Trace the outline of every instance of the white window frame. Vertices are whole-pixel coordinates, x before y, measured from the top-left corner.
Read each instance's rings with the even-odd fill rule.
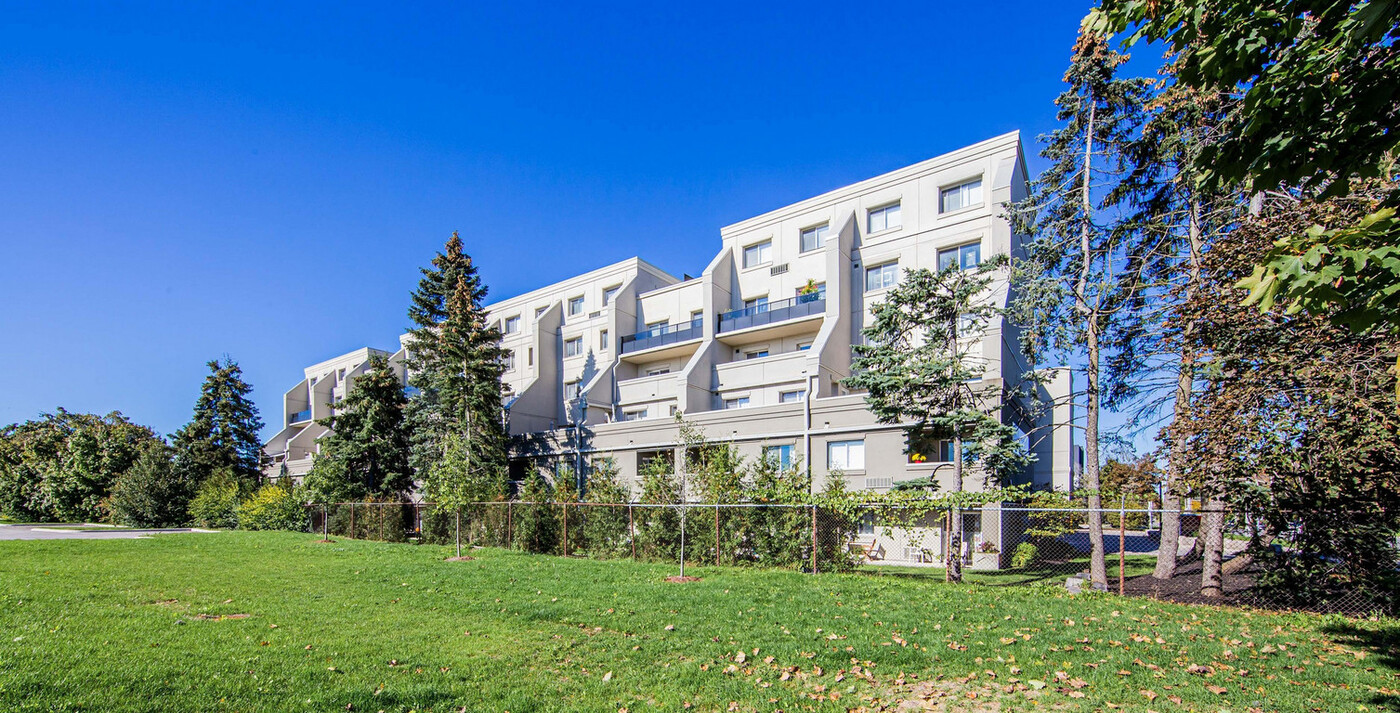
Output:
[[[867,227],[868,235],[897,229],[902,227],[902,214],[901,201],[893,202],[867,210]]]
[[[865,292],[868,293],[893,287],[898,282],[899,270],[898,260],[867,267],[865,273]],[[881,284],[871,287],[871,277],[873,273],[879,273]]]
[[[583,356],[585,352],[583,345],[583,338],[580,336],[564,340],[564,354],[565,358],[570,358]]]
[[[789,390],[779,392],[779,403],[800,403],[805,395],[805,390]]]
[[[791,468],[796,449],[793,444],[779,444],[777,445],[765,445],[762,452],[763,458],[767,461],[771,456],[782,470]]]
[[[765,358],[770,355],[769,349],[764,349],[758,349],[745,352],[745,359],[748,360]]]
[[[804,254],[820,249],[824,246],[826,238],[830,229],[830,223],[822,223],[822,224],[806,228],[801,230],[799,236],[799,253]],[[812,245],[807,244],[809,236],[811,239]]]
[[[744,408],[749,406],[751,402],[750,397],[746,395],[742,396],[729,397],[724,399],[724,410]]]
[[[603,289],[602,298],[602,303],[604,307],[609,306],[613,301],[621,288],[621,284]]]
[[[952,256],[955,260],[955,264],[958,269],[972,269],[980,266],[982,261],[981,250],[981,239],[939,249],[936,256],[938,272],[945,269],[945,257]],[[966,264],[964,252],[975,248],[976,260],[971,264]]]
[[[742,255],[743,267],[747,269],[769,264],[772,262],[772,238],[743,247]],[[751,255],[749,251],[753,251],[753,260],[750,259]]]
[[[571,401],[578,398],[582,395],[582,381],[582,379],[564,382],[563,394],[566,401]]]
[[[840,470],[844,472],[859,471],[865,471],[865,442],[862,438],[857,440],[829,441],[827,445],[827,470]]]
[[[599,352],[607,352],[609,348],[608,340],[609,334],[609,329],[601,329],[599,333]]]
[[[580,295],[568,299],[567,304],[567,310],[568,316],[576,316],[585,313],[585,307],[586,303],[584,295]]]
[[[516,366],[515,353],[509,350],[505,350],[503,356],[503,363],[504,371],[509,372],[514,371]]]
[[[503,323],[503,333],[508,335],[518,333],[521,319],[519,315],[516,315],[505,319]]]
[[[622,412],[620,421],[626,422],[642,420],[646,419],[648,416],[648,408],[643,408],[638,410],[626,410]]]
[[[939,208],[940,214],[950,214],[984,205],[983,177],[980,176],[952,185],[941,188],[939,192]],[[956,196],[959,203],[956,207],[948,208],[948,200],[949,196]]]

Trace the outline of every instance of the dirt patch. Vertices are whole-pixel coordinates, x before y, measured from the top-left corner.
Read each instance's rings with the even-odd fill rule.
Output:
[[[670,576],[663,580],[669,583],[683,583],[696,582],[700,581],[700,578],[691,576]]]
[[[1256,573],[1252,568],[1244,572],[1222,576],[1223,597],[1205,597],[1200,595],[1202,563],[1198,560],[1178,567],[1173,578],[1166,580],[1157,579],[1149,574],[1127,579],[1124,584],[1124,594],[1149,597],[1182,603],[1219,605],[1226,604],[1258,604],[1258,597],[1250,595]],[[1114,589],[1117,582],[1110,582],[1110,590]]]
[[[236,614],[219,615],[209,614],[198,614],[191,618],[198,620],[211,621],[233,620],[250,618],[251,614],[241,613]]]
[[[449,562],[460,562],[473,561],[475,558],[468,556],[464,555],[462,556],[458,556],[446,558],[444,561]]]
[[[336,541],[328,539],[323,539],[315,541],[317,543],[335,543]]]

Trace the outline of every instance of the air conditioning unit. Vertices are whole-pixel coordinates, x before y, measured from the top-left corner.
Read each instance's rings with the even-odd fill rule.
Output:
[[[786,273],[789,269],[789,263],[783,263],[785,264],[776,265],[770,268],[770,275],[774,276]]]

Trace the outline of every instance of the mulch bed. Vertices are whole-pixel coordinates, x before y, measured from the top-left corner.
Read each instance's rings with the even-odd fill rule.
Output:
[[[1198,560],[1178,567],[1174,576],[1168,580],[1157,579],[1149,574],[1127,579],[1124,586],[1125,595],[1148,597],[1182,603],[1226,605],[1262,605],[1257,596],[1251,596],[1249,590],[1253,587],[1256,570],[1251,568],[1239,573],[1222,576],[1223,597],[1205,597],[1200,594],[1202,561]],[[1116,580],[1110,576],[1109,591],[1116,591]]]
[[[462,555],[464,556],[460,556],[450,557],[445,559],[446,562],[462,562],[471,561],[475,559],[473,557]]]
[[[669,583],[687,583],[700,581],[700,578],[691,576],[670,576],[663,580]]]

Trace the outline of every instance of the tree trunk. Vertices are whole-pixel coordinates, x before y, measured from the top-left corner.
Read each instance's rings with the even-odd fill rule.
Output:
[[[1191,343],[1193,324],[1187,323],[1181,339],[1177,383],[1173,409],[1173,424],[1176,432],[1172,434],[1168,460],[1167,481],[1164,488],[1162,522],[1157,561],[1153,576],[1158,579],[1169,579],[1174,576],[1177,568],[1181,525],[1181,500],[1179,490],[1183,481],[1188,445],[1180,427],[1188,417],[1193,390],[1196,353]],[[1183,300],[1189,302],[1198,290],[1202,272],[1202,240],[1199,214],[1200,206],[1194,195],[1189,203],[1188,222],[1189,272]]]
[[[1201,539],[1203,543],[1203,556],[1201,594],[1206,597],[1219,597],[1223,594],[1222,578],[1223,536],[1225,516],[1224,511],[1224,502],[1213,495],[1206,503],[1206,511],[1203,517]]]
[[[1101,487],[1099,464],[1100,375],[1099,308],[1090,306],[1087,291],[1093,268],[1091,221],[1093,206],[1091,199],[1093,146],[1096,107],[1092,94],[1089,98],[1090,106],[1085,132],[1084,168],[1080,187],[1082,215],[1080,229],[1081,268],[1076,285],[1076,307],[1085,322],[1086,333],[1085,456],[1084,485],[1090,494],[1088,500],[1088,521],[1091,549],[1090,575],[1092,583],[1106,587],[1107,581],[1103,528]]]
[[[1252,565],[1256,553],[1260,547],[1272,542],[1277,535],[1278,527],[1269,524],[1262,530],[1254,532],[1248,547],[1236,557],[1223,564],[1221,569],[1223,574],[1230,575],[1244,571]]]
[[[955,507],[949,511],[947,534],[948,545],[945,564],[945,580],[949,582],[962,582],[962,562],[961,558],[962,540],[961,535],[962,527],[961,512]],[[956,434],[953,439],[954,461],[954,475],[955,481],[954,492],[963,492],[963,468],[962,441]]]

